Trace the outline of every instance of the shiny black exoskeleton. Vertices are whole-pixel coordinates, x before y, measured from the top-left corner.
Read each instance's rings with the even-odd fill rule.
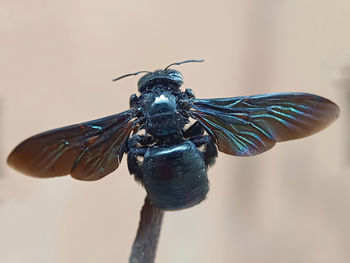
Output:
[[[339,116],[339,107],[329,100],[316,95],[304,93],[279,93],[227,98],[195,99],[192,91],[187,88],[184,92],[179,89],[183,83],[183,78],[180,72],[168,67],[190,62],[203,62],[198,60],[188,60],[171,64],[163,70],[157,70],[153,72],[143,71],[122,76],[114,80],[141,73],[147,73],[138,82],[139,97],[134,93],[130,98],[130,109],[122,112],[98,119],[47,131],[33,136],[20,143],[9,155],[7,163],[17,170],[34,177],[46,178],[69,175],[78,180],[91,181],[98,180],[113,172],[118,168],[125,153],[128,153],[128,166],[130,173],[134,175],[136,180],[143,184],[154,206],[168,210],[175,210],[190,207],[205,199],[208,189],[207,168],[214,163],[218,151],[235,156],[251,156],[262,153],[272,148],[276,143],[309,136],[323,129]]]
[[[190,102],[194,97],[193,92],[187,88],[185,92],[179,91],[183,81],[181,73],[172,69],[158,70],[143,76],[138,83],[138,89],[141,94],[138,98],[134,93],[130,98],[130,107],[135,109],[141,125],[145,130],[145,135],[134,135],[128,142],[128,166],[130,173],[135,175],[135,179],[143,184],[153,204],[160,208],[168,210],[183,209],[197,204],[203,200],[209,190],[207,172],[208,167],[214,163],[217,156],[216,146],[209,136],[205,135],[203,127],[196,122],[187,129],[183,129],[189,121],[189,117],[186,112],[190,106]]]

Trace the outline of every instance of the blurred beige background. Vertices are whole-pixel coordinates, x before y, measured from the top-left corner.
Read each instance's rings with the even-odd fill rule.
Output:
[[[280,144],[265,154],[249,158],[240,158],[220,154],[216,164],[209,172],[211,190],[206,201],[191,209],[165,214],[156,262],[238,262],[242,263],[305,262],[350,262],[350,254],[349,102],[350,94],[350,2],[345,0],[324,1],[296,0],[274,1],[270,0],[166,1],[107,0],[87,1],[1,0],[0,5],[0,154],[0,263],[33,262],[39,263],[80,262],[127,262],[134,237],[145,192],[128,173],[125,158],[121,167],[114,173],[97,182],[80,182],[68,177],[42,180],[24,176],[6,166],[6,156],[19,142],[36,133],[66,125],[94,119],[123,111],[128,107],[129,94],[136,92],[137,76],[112,83],[112,78],[131,72],[161,68],[173,62],[188,59],[207,59],[204,64],[188,64],[177,67],[184,75],[185,87],[193,88],[198,98],[239,96],[275,92],[299,91],[318,94],[336,102],[342,109],[341,117],[327,129],[312,137]]]

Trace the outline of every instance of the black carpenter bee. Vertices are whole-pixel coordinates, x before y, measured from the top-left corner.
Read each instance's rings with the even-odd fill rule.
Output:
[[[130,109],[121,113],[96,120],[52,130],[34,136],[21,143],[12,151],[7,160],[8,164],[17,170],[31,176],[45,178],[71,174],[73,178],[90,181],[98,180],[117,169],[124,154],[128,154],[128,169],[145,188],[154,206],[167,210],[176,210],[194,206],[206,198],[208,188],[207,168],[214,164],[217,154],[217,150],[235,156],[251,156],[267,151],[279,142],[308,136],[323,129],[336,119],[339,113],[339,107],[329,100],[315,95],[303,93],[280,93],[242,97],[211,99],[196,99],[191,89],[183,91],[179,90],[183,83],[183,75],[178,71],[169,67],[190,62],[203,62],[198,60],[188,60],[170,65],[164,69],[152,72],[142,71],[120,77],[114,80],[141,73],[146,73],[138,82],[139,97],[135,94],[130,96]]]

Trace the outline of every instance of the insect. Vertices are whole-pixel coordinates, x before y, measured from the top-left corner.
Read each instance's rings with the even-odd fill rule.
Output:
[[[7,160],[8,164],[17,170],[31,176],[43,178],[70,175],[75,179],[91,181],[100,179],[117,169],[126,152],[129,172],[144,186],[154,206],[167,210],[176,210],[191,207],[204,200],[209,190],[207,172],[208,168],[214,164],[218,151],[235,156],[252,156],[269,150],[278,142],[301,138],[316,133],[327,126],[339,116],[339,107],[329,100],[316,95],[301,93],[280,93],[241,97],[206,99],[196,99],[191,89],[179,90],[183,83],[183,75],[178,71],[169,67],[191,62],[202,62],[202,60],[188,60],[171,64],[163,70],[157,70],[153,72],[143,71],[122,76],[114,80],[142,73],[147,73],[138,80],[139,96],[133,93],[130,97],[130,109],[118,114],[95,120],[48,131],[31,137],[20,144],[12,151]]]

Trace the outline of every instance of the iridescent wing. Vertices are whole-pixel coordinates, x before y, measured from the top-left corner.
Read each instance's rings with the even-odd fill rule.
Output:
[[[61,176],[69,174],[73,177],[80,180],[97,180],[117,169],[124,153],[125,142],[131,131],[135,129],[135,123],[131,120],[133,117],[132,112],[129,110],[122,113],[91,121],[48,131],[31,137],[20,144],[12,151],[7,160],[8,164],[17,170],[31,176],[44,178],[49,177]]]
[[[229,154],[239,156],[249,156],[258,154],[268,150],[274,146],[276,142],[284,141],[301,138],[315,133],[321,130],[327,126],[337,118],[339,114],[339,110],[338,106],[329,100],[316,95],[301,93],[277,93],[271,94],[242,97],[211,99],[194,99],[190,115],[200,123],[211,137],[216,143],[220,151]]]

